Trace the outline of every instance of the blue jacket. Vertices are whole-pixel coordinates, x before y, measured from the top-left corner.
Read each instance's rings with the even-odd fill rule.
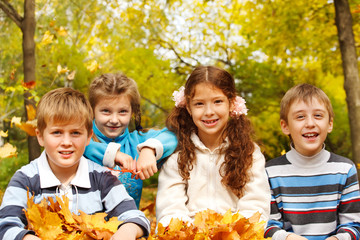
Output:
[[[150,130],[146,132],[136,131],[130,132],[127,128],[124,133],[114,139],[109,138],[102,134],[94,122],[93,125],[93,129],[94,133],[100,142],[96,142],[92,140],[85,150],[84,155],[89,159],[104,166],[103,160],[105,152],[109,143],[113,142],[121,144],[120,151],[131,156],[132,158],[137,159],[139,155],[137,150],[137,146],[142,143],[151,138],[158,140],[162,145],[162,155],[157,157],[158,168],[160,168],[163,162],[163,159],[172,154],[176,148],[177,144],[177,136],[166,128],[159,130]],[[135,179],[131,178],[131,173],[121,173],[119,176],[119,180],[123,183],[131,197],[133,197],[138,208],[140,202],[143,184],[142,179]],[[119,169],[116,165],[115,169]]]

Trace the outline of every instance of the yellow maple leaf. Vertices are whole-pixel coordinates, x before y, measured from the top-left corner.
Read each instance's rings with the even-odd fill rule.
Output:
[[[100,67],[100,65],[96,62],[98,61],[95,60],[91,61],[91,62],[87,64],[86,68],[92,73],[93,73],[99,69]]]
[[[6,158],[13,157],[17,156],[17,148],[9,143],[5,143],[1,148],[0,146],[0,158]]]
[[[0,136],[3,137],[8,137],[8,131],[4,132],[2,129],[0,132]]]
[[[32,136],[36,136],[36,134],[35,130],[37,126],[37,120],[35,119],[24,122],[21,122],[21,118],[20,117],[16,117],[14,116],[11,121],[11,128],[15,123],[15,127],[16,126],[24,131],[29,135]]]
[[[29,121],[31,121],[35,119],[36,115],[36,110],[34,106],[32,105],[26,105],[27,115]]]
[[[211,210],[207,210],[196,213],[194,220],[194,224],[190,224],[177,219],[172,219],[168,227],[164,227],[159,223],[157,234],[154,234],[148,239],[153,240],[228,240],[238,240],[242,239],[251,240],[263,240],[264,228],[265,222],[258,222],[260,215],[259,213],[255,213],[249,220],[238,213],[233,214],[230,210],[223,215]]]
[[[68,67],[62,68],[63,67],[59,64],[58,63],[57,69],[57,73],[60,74],[66,73],[70,71],[66,68]]]
[[[68,35],[68,34],[65,28],[61,26],[57,31],[57,34],[58,32],[59,36],[63,36],[64,37]]]
[[[16,117],[14,116],[11,120],[11,127],[14,125],[12,124],[19,125],[21,124],[21,117]]]
[[[51,43],[52,43],[54,37],[55,36],[51,34],[50,31],[46,31],[45,34],[44,34],[42,39],[41,42],[42,45],[47,45]]]
[[[98,239],[109,240],[116,231],[121,222],[115,216],[108,221],[105,220],[107,213],[97,213],[92,215],[88,215],[80,210],[80,215],[76,215],[69,210],[69,200],[66,196],[60,197],[55,196],[56,201],[52,198],[44,199],[38,204],[33,203],[34,197],[29,197],[29,192],[28,195],[27,210],[24,210],[28,223],[28,229],[33,230],[41,239],[46,240],[54,239],[59,240],[77,239],[82,240]]]

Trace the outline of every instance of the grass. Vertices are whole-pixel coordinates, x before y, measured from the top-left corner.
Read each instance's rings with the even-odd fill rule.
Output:
[[[19,153],[17,157],[6,158],[0,159],[0,204],[1,204],[3,196],[3,194],[11,178],[16,171],[17,170],[24,165],[28,163],[28,156],[27,152],[21,152],[23,153]]]

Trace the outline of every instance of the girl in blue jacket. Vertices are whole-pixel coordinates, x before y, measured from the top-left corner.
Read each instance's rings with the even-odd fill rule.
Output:
[[[141,130],[140,95],[135,81],[118,72],[117,74],[107,73],[95,78],[90,85],[89,90],[89,98],[94,114],[94,122],[93,126],[94,136],[89,144],[86,148],[84,155],[89,159],[102,165],[117,170],[122,170],[119,174],[119,179],[125,186],[128,192],[135,200],[137,207],[139,207],[143,183],[142,181],[154,175],[162,164],[161,160],[169,156],[175,149],[177,145],[177,140],[175,135],[165,128],[161,130]],[[136,130],[130,132],[128,128],[130,121],[134,118]],[[132,174],[136,170],[137,176],[132,178]],[[126,172],[126,170],[134,170],[131,172]]]

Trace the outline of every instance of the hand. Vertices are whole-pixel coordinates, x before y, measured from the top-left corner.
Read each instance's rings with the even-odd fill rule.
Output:
[[[332,236],[325,239],[326,240],[338,240],[338,238],[334,236]]]
[[[40,238],[34,235],[30,234],[26,234],[23,238],[23,240],[42,240]]]
[[[139,157],[136,163],[136,168],[138,172],[140,172],[136,177],[136,179],[140,178],[142,180],[148,179],[149,178],[155,174],[158,170],[156,164],[155,150],[151,148],[147,147],[143,147],[140,152]]]
[[[286,237],[286,240],[307,240],[307,238],[301,236],[293,233],[292,233]]]
[[[134,168],[135,162],[134,164],[134,159],[129,155],[119,151],[116,153],[115,160],[115,164],[121,167],[122,168],[126,169],[131,170]]]
[[[111,240],[134,240],[143,236],[144,234],[143,230],[137,224],[131,223],[126,223],[122,225],[121,226],[110,239]]]

